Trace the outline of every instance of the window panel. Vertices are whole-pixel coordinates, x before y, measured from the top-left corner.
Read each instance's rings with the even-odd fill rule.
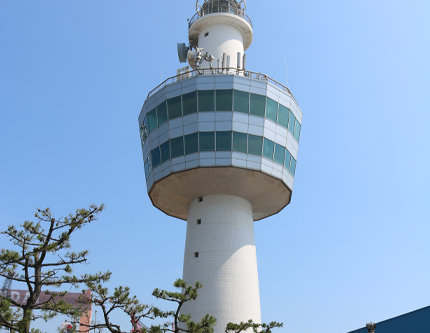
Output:
[[[274,142],[265,138],[264,137],[263,150],[263,156],[271,160],[273,160],[274,146]]]
[[[232,111],[232,106],[233,90],[216,90],[216,111]]]
[[[198,92],[195,91],[182,95],[183,113],[184,116],[188,114],[194,113],[197,112],[197,93]]]
[[[185,146],[185,155],[190,154],[198,152],[198,133],[191,133],[193,134],[186,135],[184,136]]]
[[[160,146],[161,154],[161,163],[163,163],[169,160],[170,158],[170,146],[169,141],[167,141]]]
[[[181,103],[181,96],[178,96],[167,100],[168,108],[169,120],[177,118],[182,116]]]
[[[147,159],[148,163],[148,167],[149,173],[151,173],[153,169],[152,162],[152,157],[150,153]]]
[[[297,141],[298,142],[299,142],[301,127],[300,123],[296,119],[294,131],[294,137]]]
[[[160,151],[159,147],[156,147],[155,149],[151,151],[152,163],[153,168],[156,168],[159,164],[160,166],[161,160]]]
[[[149,132],[151,132],[157,128],[157,122],[156,109],[154,109],[149,112],[148,111],[147,118],[148,122]]]
[[[234,132],[233,133],[233,151],[247,153],[247,135],[246,133]]]
[[[264,96],[251,93],[250,96],[250,114],[256,115],[259,116],[264,117],[265,111],[266,97]]]
[[[263,139],[261,136],[257,136],[249,134],[248,137],[248,152],[249,154],[260,155],[261,157],[262,149]]]
[[[214,90],[199,90],[198,93],[198,111],[201,112],[210,111],[214,111],[214,104],[215,100],[214,97]]]
[[[277,120],[278,104],[277,102],[269,98],[267,98],[266,105],[266,118],[276,123]]]
[[[245,113],[248,114],[249,112],[249,94],[250,93],[241,91],[235,90],[234,91],[234,106],[233,110],[239,112]]]
[[[145,174],[146,180],[148,179],[149,175],[148,160],[145,160],[144,165]]]
[[[199,132],[199,147],[201,152],[206,151],[215,151],[215,132]]]
[[[290,110],[286,107],[281,104],[279,104],[278,120],[278,124],[286,128],[288,128],[288,122]]]
[[[145,116],[144,122],[141,126],[140,129],[140,133],[141,143],[142,147],[143,147],[147,138],[148,134],[146,122],[146,118]]]
[[[290,170],[289,170],[293,177],[294,177],[295,173],[296,165],[296,161],[293,156],[292,158],[291,156],[291,161]]]
[[[157,112],[158,126],[160,126],[168,120],[167,117],[167,111],[166,100],[159,105],[157,107]]]
[[[284,161],[285,149],[286,151],[285,147],[282,146],[278,144],[275,144],[274,161],[282,165],[283,165]]]
[[[290,111],[289,120],[288,129],[292,135],[294,133],[294,129],[295,119],[296,121],[294,114],[291,112]]]
[[[172,158],[185,155],[184,154],[184,151],[183,136],[176,138],[170,140],[171,156]]]
[[[289,151],[287,150],[286,149],[284,164],[285,168],[288,170],[290,169],[291,155]]]
[[[231,151],[231,140],[232,132],[230,131],[219,131],[221,132],[216,132],[216,151]]]

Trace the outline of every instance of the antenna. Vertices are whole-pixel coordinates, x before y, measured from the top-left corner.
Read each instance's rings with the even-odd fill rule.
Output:
[[[285,63],[286,73],[287,87],[289,89],[288,77],[288,73],[287,66],[286,57],[284,57]]]

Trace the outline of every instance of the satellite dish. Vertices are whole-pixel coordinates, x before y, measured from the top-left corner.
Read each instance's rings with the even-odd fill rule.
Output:
[[[179,60],[182,64],[183,63],[187,61],[187,59],[188,48],[185,43],[177,43],[177,48]]]

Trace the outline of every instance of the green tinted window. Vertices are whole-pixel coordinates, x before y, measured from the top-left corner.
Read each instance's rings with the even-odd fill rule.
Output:
[[[296,160],[292,157],[291,156],[291,161],[290,170],[289,170],[293,177],[294,177],[295,173],[296,165]]]
[[[271,120],[276,123],[277,119],[278,105],[278,103],[273,100],[269,98],[267,98],[266,107],[266,118]]]
[[[251,93],[250,96],[250,114],[256,115],[259,116],[264,117],[265,111],[265,104],[266,97],[264,96]]]
[[[285,147],[282,146],[278,144],[275,144],[274,161],[282,165],[283,165],[284,161],[285,149],[286,151]]]
[[[198,110],[199,112],[210,111],[214,111],[214,101],[215,103],[214,96],[214,90],[199,90],[198,93]]]
[[[247,135],[246,133],[234,132],[233,133],[233,151],[247,153]]]
[[[245,113],[249,114],[249,94],[250,93],[241,91],[235,90],[234,91],[234,106],[233,110],[236,111]]]
[[[219,131],[221,132],[216,132],[216,151],[231,151],[231,140],[232,132],[230,131]]]
[[[151,132],[157,128],[158,127],[157,124],[156,109],[154,109],[149,112],[148,111],[147,118],[148,122],[149,132]]]
[[[248,153],[251,154],[257,155],[261,155],[262,151],[262,147],[263,139],[262,137],[249,134],[248,137]]]
[[[232,111],[232,106],[233,90],[216,90],[216,111]]]
[[[185,155],[193,153],[198,152],[198,133],[191,133],[193,134],[186,135],[184,136],[185,146]]]
[[[290,166],[291,156],[290,152],[287,149],[285,155],[284,165],[287,170],[289,170]]]
[[[197,112],[197,95],[196,91],[195,91],[182,95],[183,113],[184,116],[188,114],[194,113]]]
[[[264,137],[263,150],[263,156],[271,160],[273,160],[274,146],[274,142],[265,138]]]
[[[199,137],[200,151],[215,151],[215,132],[199,132]]]
[[[183,136],[176,138],[170,140],[171,156],[172,158],[185,155],[184,154],[184,151]]]
[[[158,167],[156,166],[160,165],[161,161],[160,151],[159,147],[156,147],[155,149],[151,151],[152,163],[153,168]]]
[[[300,123],[296,120],[295,124],[294,133],[294,137],[297,141],[298,143],[299,141],[301,127]]]
[[[291,111],[290,113],[289,118],[288,130],[293,134],[294,132],[294,128],[295,120],[296,120],[294,115]]]
[[[170,148],[169,141],[167,141],[160,146],[161,154],[161,163],[163,163],[169,160],[170,158]]]
[[[177,118],[182,116],[181,103],[181,96],[178,96],[167,100],[169,117],[169,120]]]
[[[286,128],[288,128],[288,121],[290,110],[286,107],[281,104],[279,104],[278,123],[280,125]]]
[[[158,126],[160,126],[167,121],[167,113],[166,100],[159,105],[157,107],[157,112]]]

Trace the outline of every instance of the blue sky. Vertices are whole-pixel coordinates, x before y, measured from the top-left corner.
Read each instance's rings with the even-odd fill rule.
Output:
[[[248,0],[246,10],[254,25],[254,41],[247,53],[247,68],[286,84],[284,56],[287,60],[290,87],[304,114],[292,203],[277,215],[255,223],[262,315],[264,321],[276,320],[285,323],[280,332],[347,332],[430,304],[430,177],[428,171],[430,160],[430,19],[430,1],[395,1],[295,1],[275,0],[271,2]],[[195,1],[45,1],[0,1],[0,228],[32,219],[36,207],[49,207],[59,216],[92,203],[104,203],[106,207],[99,220],[74,236],[73,243],[75,249],[91,249],[90,264],[77,271],[112,270],[113,277],[109,286],[128,285],[143,302],[157,304],[150,295],[154,287],[167,288],[182,274],[185,222],[168,217],[152,206],[146,192],[137,118],[148,92],[183,66],[177,61],[176,42],[187,42],[187,20],[195,14]],[[39,323],[41,328],[51,332],[61,322],[60,318],[52,323]],[[127,331],[130,327],[126,318],[118,317]],[[7,246],[6,239],[0,236],[0,247]]]

